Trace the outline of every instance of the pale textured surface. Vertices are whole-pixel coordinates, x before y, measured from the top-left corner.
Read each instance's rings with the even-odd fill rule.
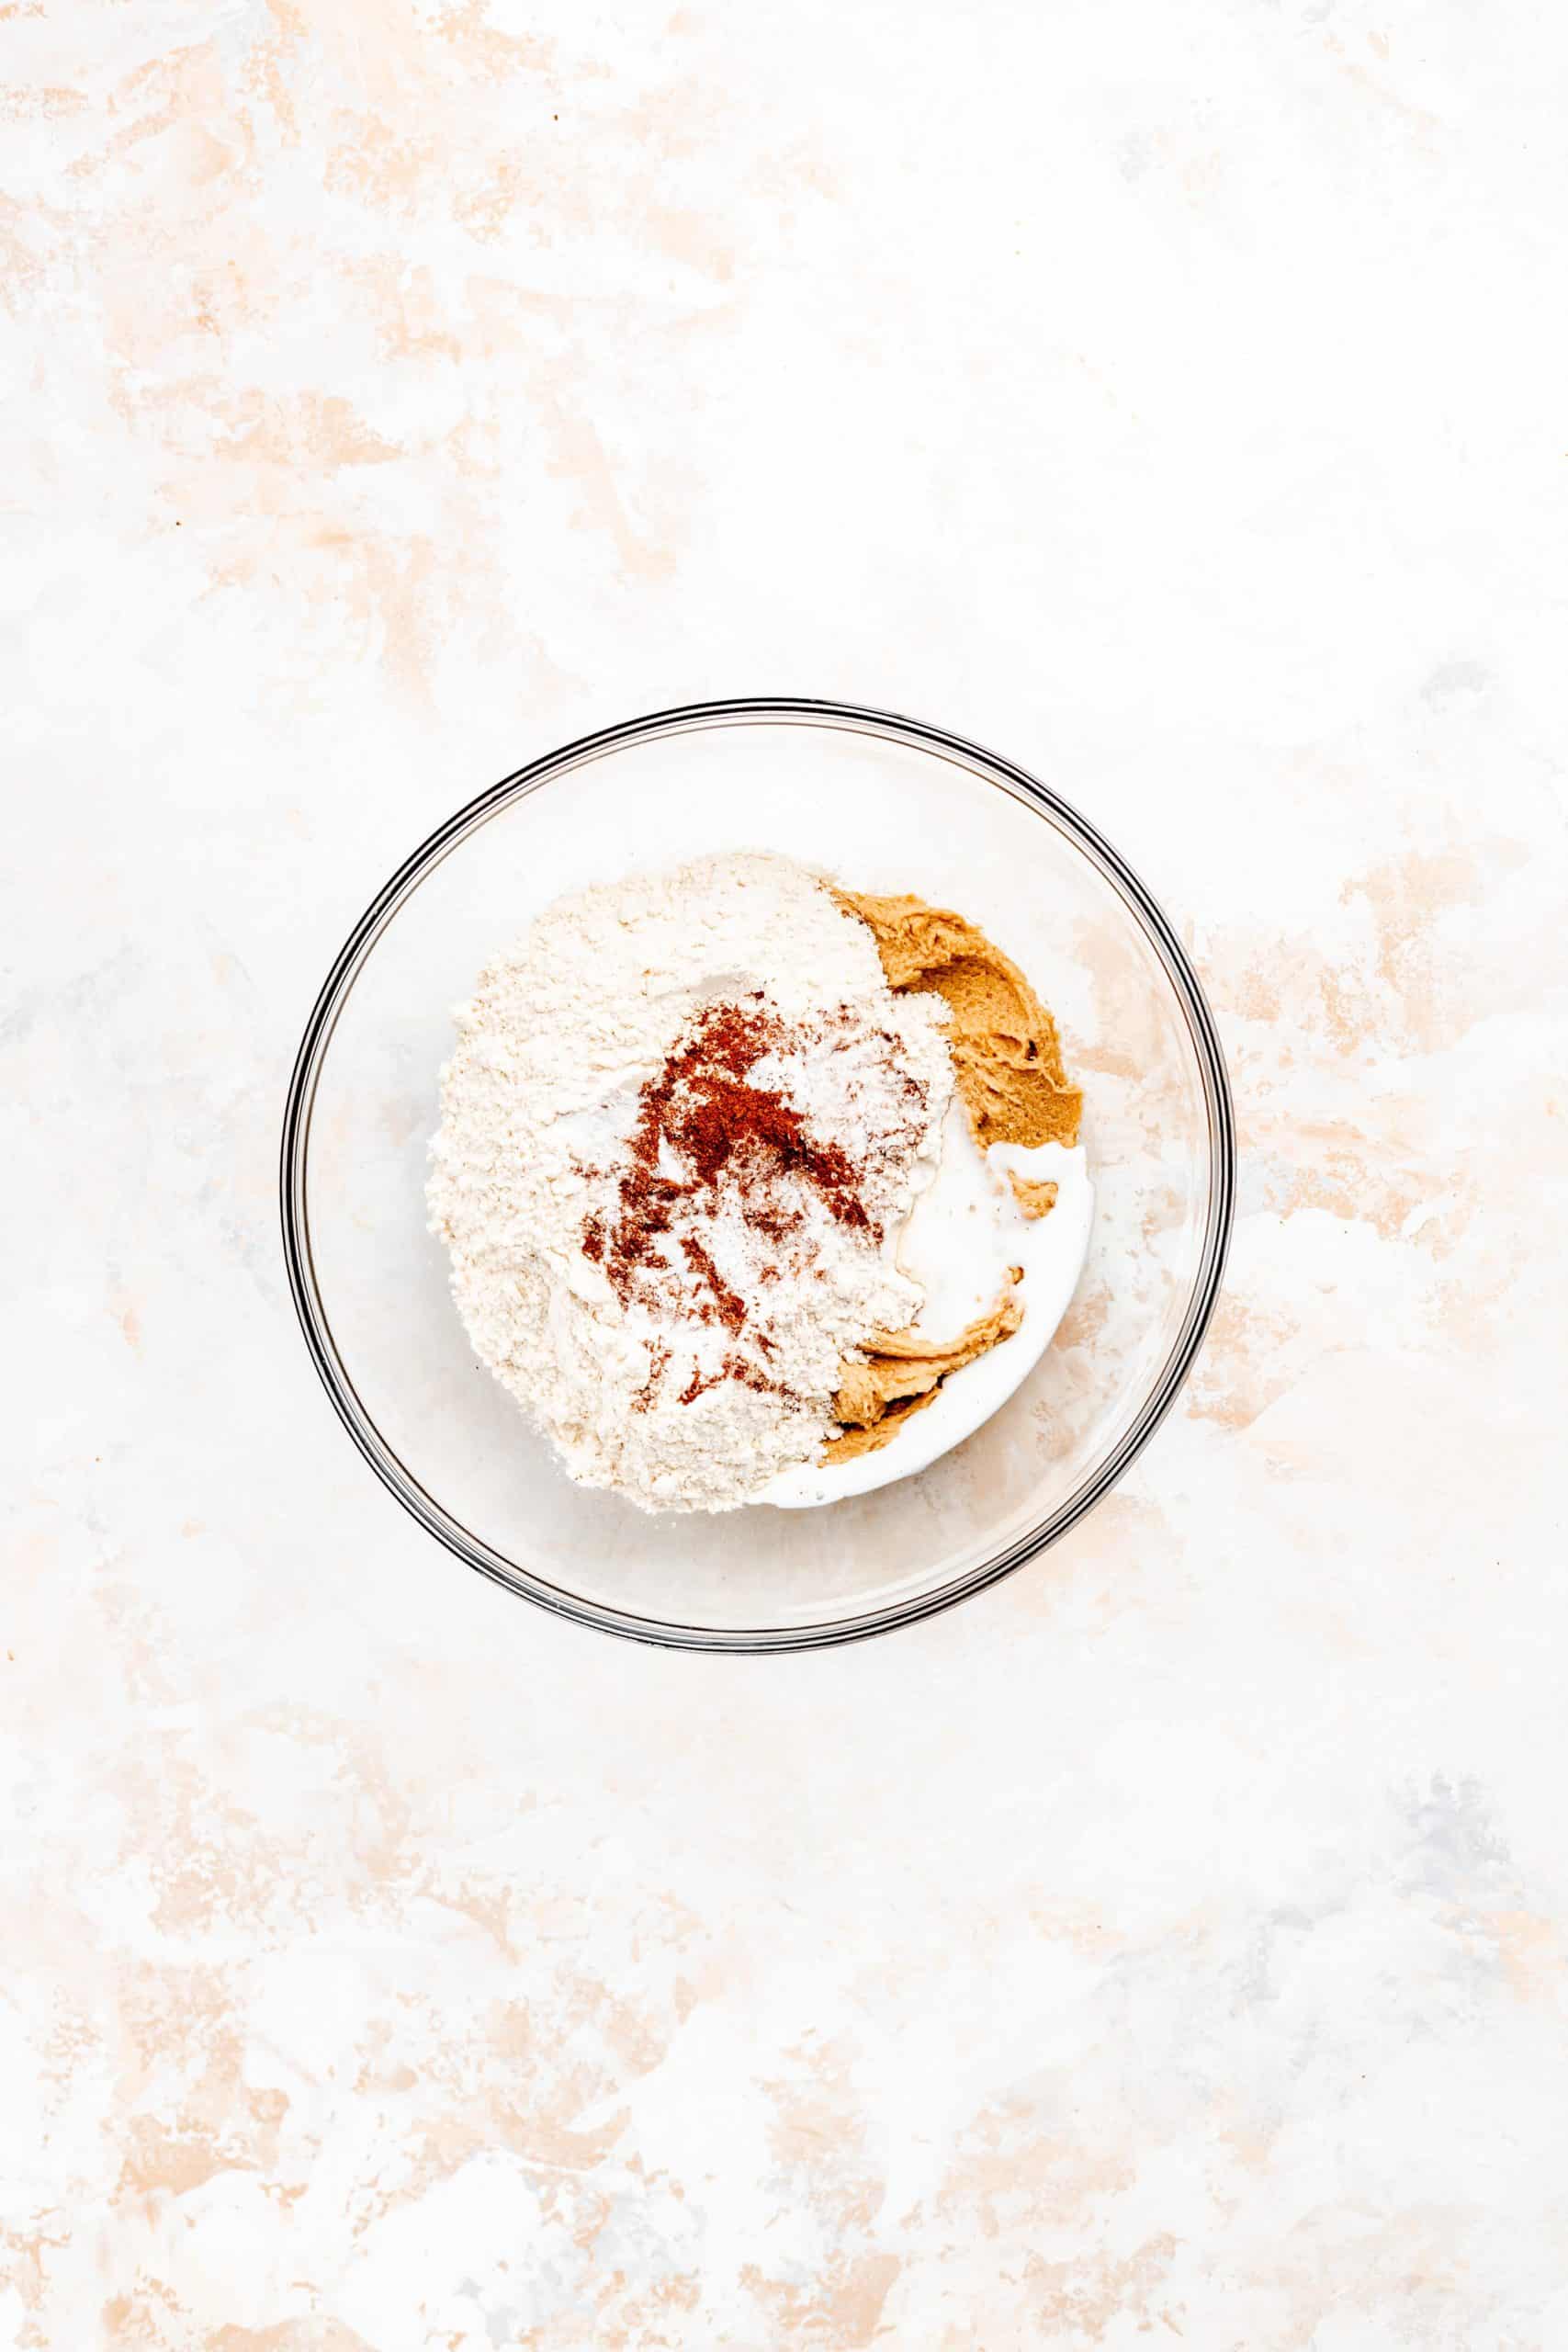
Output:
[[[7,1386],[39,1452],[14,1496],[5,1634],[0,2342],[248,2352],[663,2346],[1127,2347],[1173,2337],[1202,2352],[1553,2352],[1568,2339],[1568,1870],[1562,1828],[1565,1544],[1551,1470],[1562,1325],[1562,822],[1551,759],[1563,708],[1562,19],[1529,5],[871,6],[688,11],[347,0],[20,6],[5,11],[7,605],[26,624],[8,673]],[[456,1567],[395,1511],[333,1424],[291,1323],[273,1228],[273,1148],[286,1069],[315,984],[368,891],[436,819],[493,775],[586,726],[705,693],[788,690],[881,700],[993,741],[1078,798],[1188,923],[1233,1056],[1246,1159],[1232,1290],[1185,1404],[1115,1499],[1047,1559],[950,1618],[859,1651],[750,1667],[647,1654],[553,1624]]]

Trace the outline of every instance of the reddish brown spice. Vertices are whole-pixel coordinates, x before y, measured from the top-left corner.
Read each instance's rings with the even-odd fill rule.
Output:
[[[782,1243],[804,1224],[804,1213],[797,1209],[769,1208],[766,1204],[758,1206],[748,1220],[758,1233],[777,1243]]]
[[[733,1332],[739,1332],[746,1323],[747,1308],[744,1300],[723,1282],[709,1252],[694,1237],[682,1236],[679,1243],[683,1255],[710,1292],[718,1318]]]
[[[671,1350],[662,1343],[655,1343],[651,1350],[647,1375],[632,1400],[632,1409],[641,1415],[650,1409],[657,1394],[661,1378],[671,1361]]]
[[[875,1235],[858,1189],[859,1171],[841,1145],[814,1141],[801,1114],[777,1091],[749,1082],[751,1069],[786,1034],[775,1015],[721,1004],[705,1014],[688,1039],[669,1057],[659,1077],[643,1087],[630,1145],[631,1165],[621,1179],[613,1230],[596,1215],[585,1223],[581,1247],[592,1261],[603,1264],[619,1296],[629,1299],[644,1277],[669,1268],[672,1222],[681,1206],[732,1180],[739,1189],[750,1220],[771,1239],[781,1240],[801,1222],[799,1211],[782,1208],[773,1192],[781,1178],[794,1176],[815,1188],[836,1222]],[[747,1303],[725,1283],[702,1242],[682,1234],[679,1250],[705,1289],[706,1315],[739,1333],[747,1319]],[[684,1172],[680,1182],[659,1173],[661,1144],[676,1156]]]
[[[732,1381],[760,1393],[786,1396],[791,1394],[784,1385],[771,1379],[739,1351],[730,1351],[725,1357],[717,1371],[705,1374],[695,1369],[677,1402],[688,1406],[704,1394],[726,1381]]]
[[[699,1185],[715,1186],[735,1157],[760,1154],[770,1162],[767,1174],[797,1173],[819,1192],[834,1218],[851,1227],[865,1227],[870,1223],[857,1190],[859,1173],[841,1146],[815,1144],[807,1133],[803,1115],[776,1091],[748,1082],[754,1065],[784,1039],[783,1024],[773,1016],[721,1004],[705,1014],[687,1043],[670,1057],[659,1080],[644,1088],[632,1144],[633,1159],[647,1170],[657,1166],[659,1140],[662,1135],[693,1170]]]
[[[756,999],[710,1007],[641,1092],[613,1216],[595,1213],[584,1224],[581,1248],[604,1272],[621,1300],[667,1306],[675,1299],[700,1321],[720,1326],[763,1354],[773,1352],[768,1334],[750,1326],[752,1305],[727,1280],[701,1235],[714,1201],[721,1193],[738,1200],[749,1227],[782,1254],[806,1221],[795,1187],[810,1187],[837,1224],[881,1240],[860,1192],[865,1171],[840,1144],[813,1138],[803,1114],[777,1090],[753,1081],[754,1068],[771,1051],[799,1045],[801,1033],[792,1031]],[[679,1401],[685,1405],[724,1379],[784,1395],[751,1354],[732,1348],[718,1373],[694,1370]],[[646,1393],[651,1399],[665,1368],[655,1354]],[[762,1264],[759,1282],[777,1281],[777,1265]],[[922,1104],[924,1089],[908,1080]]]
[[[725,1358],[721,1370],[721,1377],[736,1382],[759,1393],[788,1396],[790,1392],[784,1385],[770,1377],[754,1363],[738,1351],[730,1351]]]

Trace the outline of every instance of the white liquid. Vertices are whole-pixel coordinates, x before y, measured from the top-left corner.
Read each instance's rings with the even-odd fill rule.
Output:
[[[781,1509],[807,1508],[869,1492],[916,1474],[974,1433],[1013,1395],[1043,1356],[1070,1302],[1087,1256],[1094,1204],[1083,1148],[1049,1144],[1032,1149],[998,1144],[983,1155],[975,1144],[960,1103],[953,1102],[944,1125],[941,1162],[897,1241],[897,1261],[926,1292],[913,1329],[933,1340],[953,1340],[967,1323],[994,1306],[1012,1265],[1024,1269],[1016,1295],[1023,1308],[1023,1322],[1013,1335],[945,1379],[933,1402],[910,1418],[888,1445],[840,1463],[801,1465],[778,1473],[756,1499]],[[1043,1217],[1024,1217],[1006,1177],[1008,1170],[1058,1183],[1055,1204]]]

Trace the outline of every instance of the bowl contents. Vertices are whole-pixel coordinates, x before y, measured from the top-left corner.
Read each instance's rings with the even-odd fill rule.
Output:
[[[446,1070],[428,1191],[432,1225],[449,1248],[455,1298],[476,1352],[551,1438],[571,1476],[656,1511],[825,1503],[919,1470],[988,1419],[1039,1359],[1071,1296],[1086,1251],[1093,1201],[1078,1136],[1082,1096],[1067,1080],[1054,1022],[1021,972],[968,921],[914,898],[858,894],[776,854],[728,854],[560,899],[481,974]]]

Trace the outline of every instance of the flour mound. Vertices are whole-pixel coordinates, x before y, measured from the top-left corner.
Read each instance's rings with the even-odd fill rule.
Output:
[[[898,1230],[935,1167],[953,1078],[939,1001],[888,989],[872,936],[814,875],[783,857],[737,853],[572,895],[547,910],[513,951],[491,961],[457,1016],[457,1045],[444,1075],[428,1192],[432,1227],[449,1246],[454,1296],[476,1352],[554,1442],[570,1476],[651,1510],[727,1510],[754,1498],[779,1471],[819,1459],[843,1370],[873,1331],[903,1329],[918,1314],[922,1294],[892,1261]]]

